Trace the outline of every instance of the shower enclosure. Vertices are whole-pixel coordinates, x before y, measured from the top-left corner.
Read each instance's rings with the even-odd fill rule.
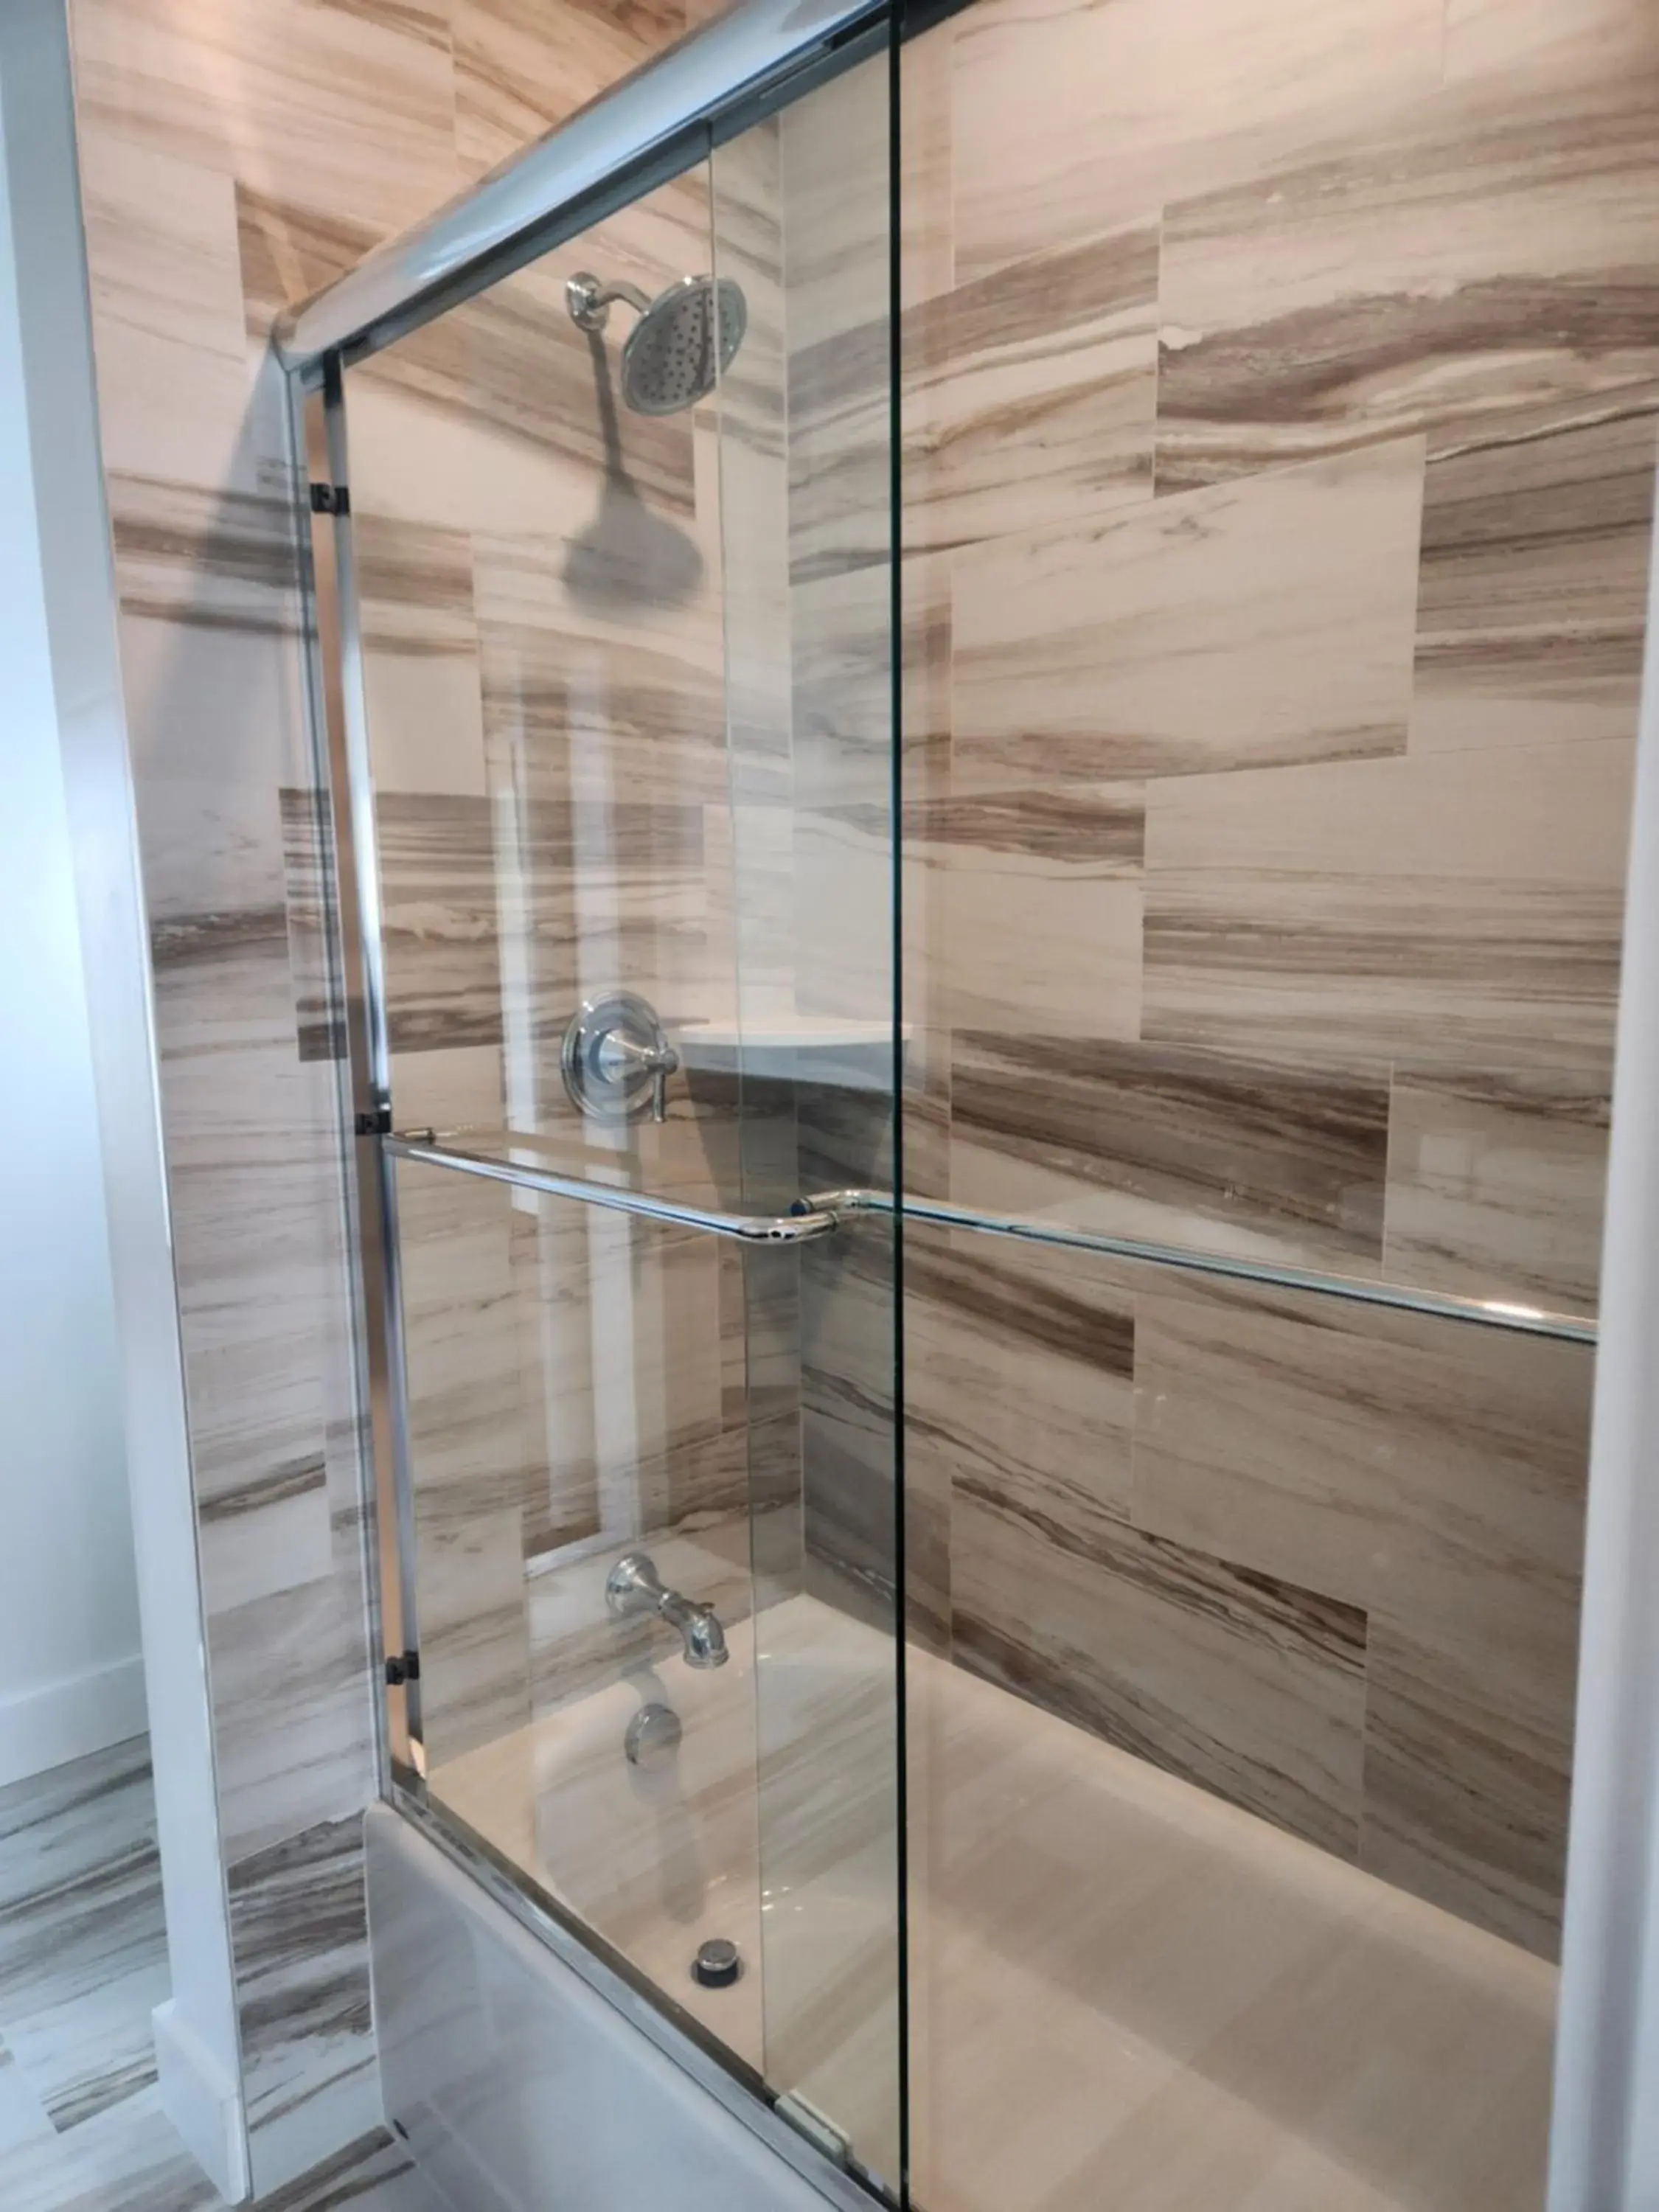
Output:
[[[315,873],[311,1042],[349,1080],[391,1799],[525,1921],[636,1992],[689,2064],[714,2068],[876,2197],[935,2212],[1542,2206],[1563,1872],[1602,1171],[1659,391],[1659,354],[1620,213],[1659,199],[1632,54],[1549,0],[1516,23],[1472,9],[1182,0],[920,11],[746,0],[293,313],[282,335],[310,491],[320,803],[295,793],[289,844]]]

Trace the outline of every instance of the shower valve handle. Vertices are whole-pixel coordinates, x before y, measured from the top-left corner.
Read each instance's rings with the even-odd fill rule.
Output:
[[[562,1070],[568,1097],[584,1115],[607,1121],[631,1121],[648,1111],[655,1122],[665,1121],[667,1110],[666,1080],[682,1064],[653,1007],[635,993],[616,992],[583,1004],[568,1026],[562,1050]]]
[[[659,1124],[666,1121],[666,1079],[679,1066],[678,1054],[667,1043],[643,1043],[620,1030],[613,1030],[603,1041],[597,1053],[598,1066],[609,1081],[625,1085],[631,1076],[644,1073],[650,1078],[652,1119]]]

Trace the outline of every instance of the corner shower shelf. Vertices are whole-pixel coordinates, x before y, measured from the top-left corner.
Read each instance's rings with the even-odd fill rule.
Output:
[[[751,1020],[731,1018],[685,1023],[675,1029],[674,1042],[684,1066],[692,1070],[865,1091],[890,1092],[894,1083],[895,1038],[891,1024],[872,1020],[818,1018],[787,1014]],[[911,1032],[908,1024],[898,1031],[901,1048],[908,1046]]]

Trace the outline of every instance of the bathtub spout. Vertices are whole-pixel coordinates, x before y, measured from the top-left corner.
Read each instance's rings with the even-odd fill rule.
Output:
[[[713,1607],[688,1598],[662,1583],[652,1560],[641,1553],[630,1553],[619,1560],[611,1571],[605,1586],[606,1607],[613,1618],[622,1619],[652,1612],[675,1627],[681,1636],[687,1665],[700,1671],[724,1665],[729,1656],[723,1629]]]

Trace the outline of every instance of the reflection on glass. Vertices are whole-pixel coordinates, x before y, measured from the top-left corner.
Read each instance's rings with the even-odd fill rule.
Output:
[[[885,66],[874,61],[726,144],[707,163],[347,374],[352,507],[380,879],[395,1127],[439,1133],[454,1152],[728,1215],[785,1214],[805,1190],[842,1181],[892,1189],[892,872]],[[850,2160],[897,2195],[901,2167],[893,1221],[850,1223],[810,1248],[770,1249],[398,1157],[397,1176],[424,1751],[432,1802],[624,1955],[701,2028],[848,2143]],[[703,1945],[735,1945],[738,1973],[693,1978]]]

